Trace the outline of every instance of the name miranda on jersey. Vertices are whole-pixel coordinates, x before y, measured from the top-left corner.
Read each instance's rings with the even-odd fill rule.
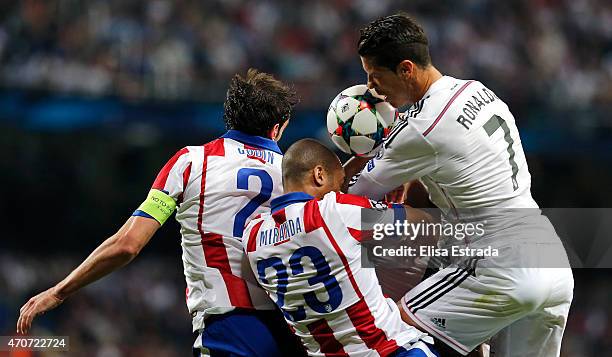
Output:
[[[283,242],[289,239],[293,236],[302,232],[303,231],[301,222],[299,217],[294,220],[290,219],[283,223],[278,226],[271,229],[264,230],[260,232],[259,241],[259,246],[275,244],[281,242]]]
[[[472,95],[471,100],[467,100],[462,109],[463,114],[465,115],[461,115],[455,120],[460,124],[466,129],[469,130],[472,124],[480,110],[486,105],[496,100],[497,99],[496,95],[485,87],[477,91],[475,95]]]

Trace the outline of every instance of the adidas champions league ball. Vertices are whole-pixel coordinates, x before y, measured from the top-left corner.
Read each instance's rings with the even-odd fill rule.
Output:
[[[330,105],[327,115],[327,128],[333,142],[343,152],[360,156],[366,156],[376,149],[382,142],[397,118],[397,110],[387,102],[373,94],[364,84],[349,87],[336,96]]]

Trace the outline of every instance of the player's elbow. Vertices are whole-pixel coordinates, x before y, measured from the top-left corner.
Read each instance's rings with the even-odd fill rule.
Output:
[[[117,255],[123,258],[128,261],[132,260],[135,257],[141,252],[142,246],[138,243],[138,239],[133,234],[128,231],[116,237],[115,246],[115,250]]]
[[[119,250],[121,256],[125,258],[127,261],[131,261],[133,259],[139,254],[140,250],[136,247],[128,245],[124,246],[122,246]]]

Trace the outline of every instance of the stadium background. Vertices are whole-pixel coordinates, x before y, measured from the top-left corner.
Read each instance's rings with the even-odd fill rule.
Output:
[[[144,198],[159,168],[181,146],[204,143],[223,132],[222,103],[230,76],[251,66],[270,72],[294,84],[302,100],[280,145],[284,148],[302,136],[325,138],[324,117],[329,101],[342,88],[366,81],[355,50],[359,27],[379,16],[403,9],[416,17],[424,26],[430,38],[433,61],[442,72],[456,77],[479,79],[506,101],[517,119],[533,179],[533,194],[542,207],[607,207],[612,197],[612,104],[612,3],[604,0],[435,1],[259,1],[29,0],[0,2],[0,213],[3,235],[0,241],[0,336],[13,334],[19,307],[31,296],[59,280],[102,241],[116,230]],[[105,356],[188,356],[192,339],[185,303],[177,224],[170,220],[131,265],[72,297],[66,304],[36,321],[33,334],[70,335],[73,355]],[[612,356],[612,280],[607,270],[577,269],[575,295],[562,356]]]

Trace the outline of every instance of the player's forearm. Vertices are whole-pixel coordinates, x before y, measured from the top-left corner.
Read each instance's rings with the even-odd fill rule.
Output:
[[[418,222],[427,223],[436,223],[434,217],[427,212],[421,209],[414,208],[407,205],[404,205],[405,212],[407,221],[413,223],[420,223]]]
[[[406,215],[406,221],[414,224],[419,223],[426,224],[424,225],[433,224],[439,222],[439,220],[428,212],[422,209],[413,208],[404,204]],[[426,229],[424,234],[420,235],[419,240],[420,245],[434,245],[437,241],[439,237],[435,233],[435,229],[433,230]]]
[[[133,216],[128,219],[118,232],[106,240],[92,252],[88,258],[84,261],[70,274],[62,281],[52,288],[57,298],[64,299],[83,287],[105,276],[130,262],[149,241],[161,225],[155,219]]]
[[[348,185],[352,177],[361,172],[362,170],[369,160],[369,158],[363,157],[359,157],[355,156],[350,159],[343,165],[345,173],[345,181],[342,189],[343,193],[348,191]]]
[[[64,299],[85,286],[105,276],[130,262],[138,253],[138,252],[119,243],[123,236],[121,231],[104,241],[100,246],[99,246],[74,270],[63,280],[56,285],[54,289],[58,298]]]

